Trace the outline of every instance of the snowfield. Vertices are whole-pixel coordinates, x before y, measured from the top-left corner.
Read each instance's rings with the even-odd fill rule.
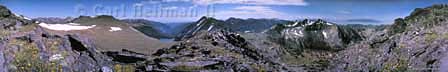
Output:
[[[111,32],[123,30],[119,27],[110,27],[110,30],[109,31]]]
[[[81,25],[76,23],[60,24],[52,24],[40,23],[39,26],[52,30],[64,31],[79,30],[84,30],[92,28],[93,28],[97,25],[85,26],[78,26]]]

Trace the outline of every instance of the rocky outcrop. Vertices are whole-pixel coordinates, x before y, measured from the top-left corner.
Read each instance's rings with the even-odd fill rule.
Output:
[[[148,71],[228,71],[232,72],[235,71],[287,71],[289,70],[283,66],[279,63],[272,61],[260,53],[257,48],[248,42],[242,37],[238,34],[226,31],[220,31],[214,31],[208,32],[204,31],[200,32],[196,35],[183,41],[178,44],[171,47],[162,49],[153,54],[156,58],[149,61],[141,67]]]
[[[0,6],[0,17],[5,18],[12,16],[14,16],[11,11],[4,6]]]
[[[354,30],[348,27],[340,26],[336,25],[336,24],[324,21],[319,19],[320,20],[305,20],[296,22],[292,22],[288,24],[281,24],[277,25],[270,30],[265,33],[269,34],[269,36],[268,36],[272,41],[277,43],[283,46],[289,50],[290,52],[298,55],[305,49],[324,50],[335,51],[344,49],[347,45],[354,42],[360,41],[364,38]]]
[[[23,31],[22,28],[18,28],[20,32],[11,33],[4,37],[0,44],[1,52],[4,57],[0,59],[4,59],[2,64],[4,68],[1,70],[12,71],[100,71],[101,67],[111,67],[113,61],[108,61],[108,57],[104,55],[97,53],[95,49],[92,44],[88,40],[78,37],[75,35],[68,35],[64,36],[54,35],[47,33],[40,27],[35,26],[33,27],[23,27],[26,28],[34,28],[33,30],[27,31]]]
[[[448,7],[447,5],[435,5],[430,7],[424,8],[419,8],[414,11],[411,15],[403,19],[395,19],[396,22],[386,30],[378,33],[373,37],[354,45],[348,47],[347,50],[342,51],[337,54],[332,61],[333,71],[344,71],[344,69],[347,71],[397,71],[401,72],[410,71],[437,71],[444,72],[443,68],[445,68],[442,64],[447,64],[445,59],[447,55],[446,51],[448,40],[446,37],[448,35],[447,31]]]
[[[145,61],[147,57],[145,54],[138,53],[124,49],[121,51],[113,51],[101,52],[104,54],[108,56],[113,58],[112,61],[123,63],[136,63],[141,61]]]
[[[103,72],[101,71],[108,72],[115,71],[120,69],[124,67],[117,67],[117,65],[125,65],[126,62],[123,62],[116,58],[117,55],[125,54],[129,57],[139,57],[138,55],[130,54],[129,55],[130,51],[123,51],[116,53],[109,53],[103,54],[98,51],[95,46],[94,42],[86,37],[83,37],[77,34],[72,34],[62,35],[49,32],[42,28],[32,21],[19,16],[13,15],[0,15],[5,17],[0,18],[0,26],[2,26],[0,29],[0,71],[3,72]],[[0,13],[1,14],[10,14],[8,9],[0,5],[0,10],[8,13]]]

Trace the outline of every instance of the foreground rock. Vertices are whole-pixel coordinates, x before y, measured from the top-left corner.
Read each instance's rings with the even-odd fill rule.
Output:
[[[91,42],[85,38],[79,37],[76,35],[53,35],[45,31],[35,23],[29,20],[24,19],[14,15],[8,15],[11,11],[2,11],[0,21],[2,28],[0,28],[1,34],[0,39],[0,63],[0,70],[5,72],[12,71],[101,71],[101,67],[106,67],[110,68],[112,65],[112,61],[108,61],[108,57],[104,55],[97,53]],[[7,10],[5,7],[1,6],[2,10]]]

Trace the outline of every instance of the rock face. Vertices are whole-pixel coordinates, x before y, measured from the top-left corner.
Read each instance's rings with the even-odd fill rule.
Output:
[[[277,25],[270,30],[265,33],[270,34],[269,38],[273,41],[279,44],[280,44],[286,48],[291,52],[299,55],[303,50],[304,49],[328,50],[333,51],[340,50],[344,49],[347,45],[354,42],[360,41],[364,38],[354,30],[350,28],[342,26],[339,26],[332,23],[321,20],[307,20],[307,19],[300,22],[292,22],[289,24],[281,24]]]

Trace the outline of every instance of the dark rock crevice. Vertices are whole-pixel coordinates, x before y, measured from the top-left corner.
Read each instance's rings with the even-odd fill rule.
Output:
[[[143,54],[130,51],[128,50],[124,49],[121,51],[113,51],[101,52],[104,54],[108,56],[113,58],[112,61],[114,61],[122,63],[135,63],[147,60],[145,59]]]
[[[74,50],[78,52],[86,52],[88,56],[94,60],[96,63],[98,61],[95,56],[93,52],[88,50],[87,46],[86,48],[84,44],[70,35],[68,35],[68,39],[70,43],[70,45],[73,51]],[[80,53],[83,54],[85,53]]]
[[[70,46],[71,46],[73,50],[75,50],[79,52],[83,51],[87,51],[87,49],[81,42],[70,36],[68,37],[70,42]]]

